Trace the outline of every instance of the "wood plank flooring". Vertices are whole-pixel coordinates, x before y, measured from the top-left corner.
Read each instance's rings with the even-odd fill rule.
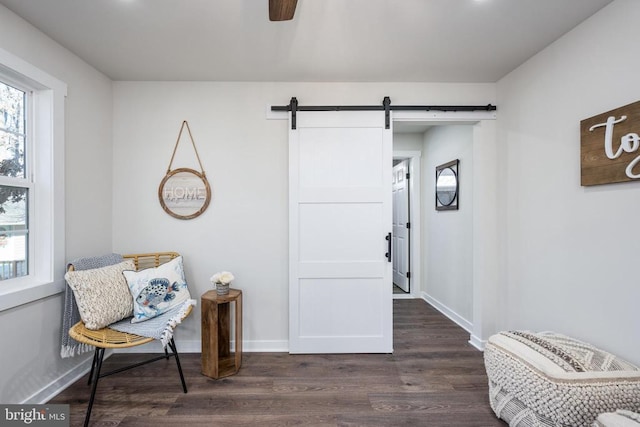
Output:
[[[394,353],[387,355],[356,354],[342,355],[291,355],[283,353],[244,353],[241,371],[237,375],[218,380],[211,379],[200,374],[200,354],[184,354],[180,357],[189,391],[187,395],[182,392],[174,360],[156,362],[130,371],[101,379],[92,414],[92,426],[141,426],[293,426],[297,425],[336,426],[507,426],[496,418],[489,406],[487,381],[481,353],[467,343],[469,335],[422,300],[394,300]],[[50,403],[69,403],[71,408],[71,426],[82,425],[90,391],[86,376],[54,398]],[[106,360],[103,369],[110,370],[139,359],[141,355],[117,354]]]

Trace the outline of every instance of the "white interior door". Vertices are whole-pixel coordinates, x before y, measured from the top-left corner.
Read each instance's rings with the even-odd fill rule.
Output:
[[[392,353],[392,283],[391,264],[387,257],[389,242],[386,238],[391,233],[392,207],[391,197],[392,131],[384,128],[384,113],[375,111],[364,112],[297,112],[297,128],[289,133],[290,313],[289,347],[291,353]]]
[[[409,168],[409,160],[404,160],[393,167],[392,189],[393,199],[393,219],[392,223],[393,229],[393,283],[406,292],[410,292],[410,281],[408,276],[409,266],[409,190],[407,175]]]

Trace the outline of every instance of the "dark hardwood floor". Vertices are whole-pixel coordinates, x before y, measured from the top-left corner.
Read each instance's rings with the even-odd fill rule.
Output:
[[[156,362],[130,371],[101,379],[92,414],[93,426],[273,426],[308,425],[331,426],[506,426],[495,417],[489,406],[487,381],[481,353],[467,343],[470,335],[423,301],[403,299],[394,301],[394,353],[390,355],[355,354],[343,355],[291,355],[283,353],[244,353],[241,371],[236,375],[215,381],[200,374],[200,354],[184,354],[180,357],[189,390],[188,395],[182,392],[174,360]],[[82,425],[90,390],[85,376],[50,402],[71,404],[71,426]],[[141,355],[117,354],[107,360],[103,369],[108,370],[129,363]]]

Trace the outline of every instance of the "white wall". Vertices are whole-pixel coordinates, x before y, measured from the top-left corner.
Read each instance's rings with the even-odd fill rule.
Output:
[[[474,265],[486,254],[499,253],[474,268],[474,330],[479,339],[500,328],[553,329],[581,337],[640,364],[639,320],[636,307],[640,292],[634,281],[634,255],[640,251],[638,229],[632,221],[640,203],[640,184],[631,183],[585,188],[579,186],[579,120],[637,100],[640,87],[636,28],[640,18],[640,3],[635,0],[617,0],[499,82],[497,103],[494,84],[307,83],[116,83],[113,101],[111,81],[0,5],[0,46],[68,84],[66,132],[66,173],[67,259],[116,251],[178,250],[184,254],[194,297],[209,289],[208,276],[222,269],[232,270],[245,294],[244,332],[248,350],[287,348],[287,133],[285,121],[264,120],[267,104],[287,104],[291,96],[297,96],[301,104],[377,104],[388,94],[395,104],[498,104],[498,123],[474,128],[475,197],[482,182],[482,214],[474,216]],[[0,335],[7,344],[0,353],[0,402],[22,402],[86,359],[60,360],[58,347],[62,298],[57,296],[0,312]],[[213,202],[205,214],[191,222],[172,219],[160,209],[156,191],[167,167],[181,120],[188,119],[213,190]],[[198,309],[176,338],[196,352],[200,336]],[[488,138],[497,131],[497,149]],[[182,139],[181,150],[189,150],[188,139]],[[463,162],[461,177],[469,176]],[[187,151],[179,153],[179,159],[187,159]]]
[[[393,133],[393,148],[394,152],[399,151],[421,151],[423,147],[423,133]]]
[[[637,258],[640,251],[640,228],[637,223],[637,214],[640,210],[640,183],[636,182],[588,187],[580,187],[580,120],[638,100],[640,91],[640,65],[638,27],[640,20],[640,3],[636,0],[617,0],[501,80],[497,85],[499,106],[498,133],[500,156],[506,169],[502,172],[506,226],[503,242],[506,263],[502,264],[504,327],[537,330],[554,330],[582,338],[640,364],[640,317],[638,307],[640,292],[637,277]]]
[[[118,252],[175,250],[184,254],[191,292],[197,297],[212,287],[207,279],[214,273],[223,269],[232,271],[237,278],[234,284],[244,292],[244,337],[246,350],[286,350],[288,337],[288,197],[287,120],[265,120],[267,104],[284,105],[295,95],[301,105],[380,104],[385,95],[391,96],[392,104],[486,104],[494,101],[494,84],[314,83],[192,83],[116,82],[114,86],[114,179],[113,232],[114,250]],[[185,119],[189,121],[200,156],[213,191],[213,200],[207,211],[197,219],[185,221],[172,218],[161,209],[157,196],[158,186],[166,171],[181,122]],[[176,337],[179,346],[188,351],[199,351],[200,327],[199,309]],[[173,167],[195,167],[189,140],[184,138],[180,145],[182,161],[176,161]]]
[[[112,102],[111,81],[4,7],[0,5],[0,47],[23,59],[68,84],[68,93],[66,104],[66,154],[65,158],[66,260],[80,256],[107,253],[111,251],[111,207],[112,165],[111,134]],[[78,366],[86,358],[60,359],[61,316],[63,300],[61,295],[57,295],[0,312],[0,333],[3,343],[0,353],[0,403],[15,403],[30,399],[39,402],[47,393],[47,386]]]
[[[423,189],[422,208],[424,225],[423,230],[423,280],[422,289],[428,301],[454,318],[469,330],[473,320],[473,193],[473,125],[452,125],[450,126],[434,126],[424,134],[423,165]],[[459,158],[459,210],[435,211],[435,170],[437,166]]]

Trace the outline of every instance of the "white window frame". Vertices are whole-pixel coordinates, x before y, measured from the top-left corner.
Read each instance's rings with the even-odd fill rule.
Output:
[[[5,310],[62,292],[64,288],[65,256],[64,148],[64,106],[67,89],[66,84],[18,57],[0,48],[0,78],[7,83],[14,83],[30,90],[30,113],[27,129],[31,133],[29,145],[31,166],[28,170],[32,183],[30,190],[29,223],[30,242],[29,257],[29,275],[0,281],[0,311]]]

